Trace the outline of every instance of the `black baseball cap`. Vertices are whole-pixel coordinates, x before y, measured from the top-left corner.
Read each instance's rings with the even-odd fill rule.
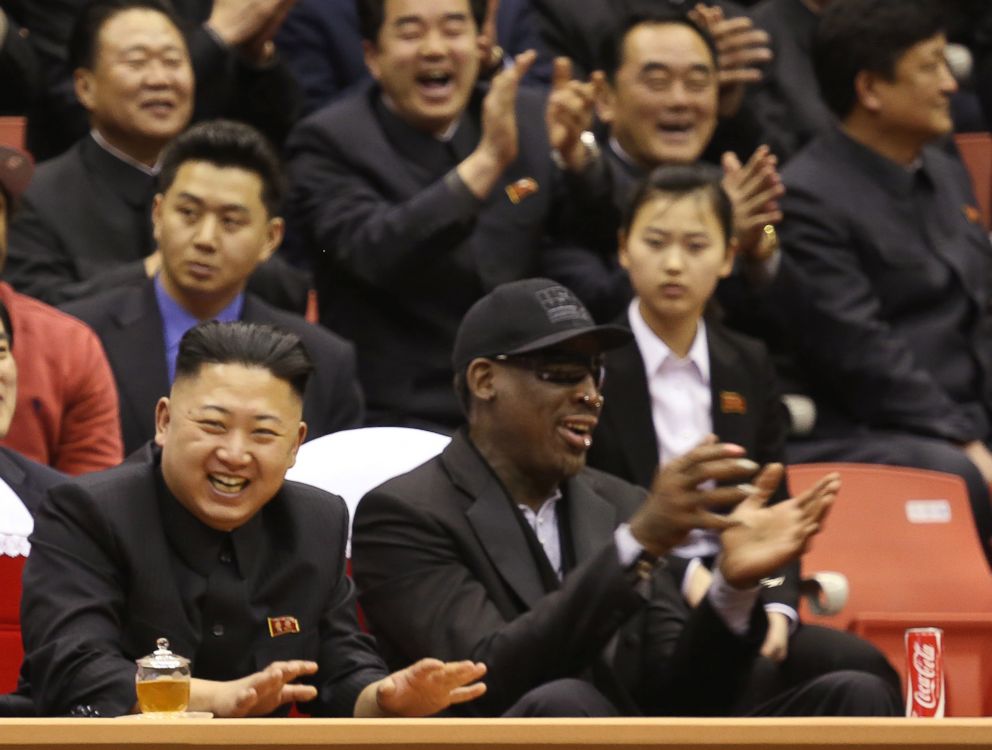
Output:
[[[19,198],[26,188],[34,172],[34,165],[30,155],[23,151],[9,146],[0,146],[0,183],[7,194],[14,199]]]
[[[475,303],[464,316],[456,335],[452,359],[454,370],[461,373],[474,358],[530,353],[580,337],[590,337],[604,351],[622,346],[632,340],[632,333],[624,327],[612,325],[596,325],[588,311],[572,291],[558,283],[545,278],[534,278],[507,283],[499,286]]]

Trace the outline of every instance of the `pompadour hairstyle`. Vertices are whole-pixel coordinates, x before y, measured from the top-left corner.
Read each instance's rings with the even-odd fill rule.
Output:
[[[265,369],[275,377],[288,383],[296,395],[302,399],[309,378],[314,368],[311,358],[297,335],[273,325],[241,322],[222,323],[215,321],[208,321],[193,327],[181,338],[176,363],[176,380],[196,376],[205,364],[234,364]]]

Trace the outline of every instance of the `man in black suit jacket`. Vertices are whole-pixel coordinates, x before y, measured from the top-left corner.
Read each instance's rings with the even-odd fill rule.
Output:
[[[543,278],[503,284],[471,308],[460,327],[452,358],[469,423],[439,457],[369,492],[358,505],[353,534],[353,565],[365,613],[390,663],[400,663],[425,653],[486,661],[488,696],[466,709],[477,715],[782,714],[869,712],[899,713],[898,699],[873,675],[830,674],[785,693],[739,692],[765,632],[764,610],[756,606],[758,579],[798,555],[814,522],[825,514],[837,485],[828,476],[811,494],[765,507],[781,476],[781,466],[765,468],[748,498],[740,486],[698,490],[705,479],[736,482],[758,470],[738,446],[706,442],[662,471],[647,496],[635,486],[583,466],[601,405],[602,352],[629,341],[629,332],[610,326],[597,326],[572,292]],[[691,613],[679,594],[680,581],[658,561],[693,527],[722,529],[724,554],[707,597]],[[775,518],[793,541],[778,545]],[[735,506],[730,515],[713,514],[709,508]]]
[[[476,85],[480,63],[478,30],[486,8],[481,0],[444,0],[440,5],[422,0],[369,0],[359,5],[367,61],[375,82],[304,120],[289,138],[290,218],[313,259],[323,323],[355,342],[360,352],[359,375],[368,400],[369,422],[381,424],[420,424],[451,431],[461,419],[451,388],[450,350],[458,322],[471,304],[496,284],[532,275],[558,212],[565,206],[564,187],[592,178],[590,152],[579,136],[592,115],[591,86],[563,81],[556,89],[576,93],[580,114],[548,135],[544,129],[545,97],[518,85],[534,59],[530,52],[518,57],[515,66],[496,75],[488,92]],[[550,157],[551,146],[558,148],[562,169],[557,168]]]
[[[22,623],[26,653],[19,692],[31,695],[38,715],[78,714],[112,716],[136,712],[135,663],[160,637],[168,638],[175,651],[193,660],[188,709],[226,716],[285,714],[293,701],[307,702],[304,710],[326,716],[415,716],[435,713],[456,701],[473,699],[486,689],[480,684],[462,686],[485,673],[482,664],[425,661],[388,676],[370,638],[360,632],[344,553],[348,522],[343,500],[314,488],[283,481],[307,429],[301,419],[303,390],[312,365],[297,336],[267,326],[210,322],[195,327],[182,340],[173,390],[156,405],[156,449],[121,466],[54,489],[37,514],[31,554],[25,567]]]
[[[786,320],[798,319],[800,348],[792,353],[793,377],[816,400],[817,418],[811,435],[788,444],[790,461],[848,460],[904,465],[956,473],[967,483],[980,539],[992,561],[992,511],[987,487],[992,475],[992,349],[992,251],[963,165],[933,143],[951,132],[950,98],[957,87],[944,58],[945,39],[940,9],[925,0],[834,0],[820,18],[813,57],[824,99],[841,121],[840,126],[814,140],[786,165],[782,248],[808,278],[807,293],[782,304]]]
[[[166,151],[153,213],[157,251],[163,260],[157,278],[70,304],[64,309],[89,324],[101,338],[118,385],[125,452],[130,453],[154,436],[154,404],[169,391],[179,338],[198,321],[214,318],[276,324],[299,335],[316,366],[304,399],[304,415],[310,438],[361,425],[363,414],[362,395],[355,377],[355,354],[352,345],[330,332],[295,315],[277,310],[245,290],[249,275],[279,247],[284,223],[277,213],[285,187],[279,159],[265,139],[249,126],[228,121],[200,123],[173,141]]]
[[[262,130],[273,142],[282,143],[299,114],[301,95],[293,76],[276,54],[270,40],[282,16],[293,3],[289,0],[269,0],[247,4],[239,0],[171,0],[170,5],[179,20],[189,48],[196,83],[194,121],[223,117],[243,120]],[[86,5],[86,0],[5,0],[4,6],[21,27],[31,30],[27,42],[42,68],[44,83],[32,93],[38,104],[29,117],[28,147],[39,161],[50,159],[63,152],[88,131],[87,115],[75,96],[70,48],[74,23]]]
[[[6,279],[19,291],[55,305],[128,283],[138,283],[153,274],[159,264],[151,234],[150,211],[162,148],[189,124],[193,106],[194,84],[190,55],[177,18],[167,4],[157,0],[101,0],[86,6],[74,29],[71,50],[76,95],[88,114],[91,130],[64,153],[40,166],[23,198],[23,208],[11,225]],[[252,288],[273,304],[290,310],[304,310],[307,284],[303,274],[279,259],[271,259],[252,280]]]

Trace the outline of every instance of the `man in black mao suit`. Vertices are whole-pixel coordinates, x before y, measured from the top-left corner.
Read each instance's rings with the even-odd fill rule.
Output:
[[[163,264],[157,277],[140,285],[128,286],[67,305],[65,309],[91,326],[99,334],[118,385],[125,452],[130,453],[154,436],[154,404],[169,391],[179,337],[198,321],[214,318],[274,324],[296,333],[304,343],[316,367],[303,400],[309,438],[361,425],[363,416],[362,395],[355,376],[354,347],[336,335],[293,314],[272,307],[245,289],[250,275],[280,244],[283,222],[276,212],[281,203],[284,181],[278,157],[262,135],[247,125],[226,121],[200,123],[176,139],[164,154],[159,193],[153,211],[154,233]]]
[[[291,72],[266,42],[274,32],[273,24],[291,3],[281,0],[246,5],[242,0],[172,0],[169,4],[182,25],[196,79],[195,121],[224,117],[246,121],[264,132],[273,142],[282,143],[299,114],[302,96]],[[88,131],[87,116],[75,96],[70,48],[74,23],[86,6],[88,0],[5,0],[4,6],[21,27],[31,30],[27,43],[37,60],[44,83],[31,92],[38,105],[29,118],[27,146],[40,162],[55,157]],[[121,8],[130,0],[112,0]]]
[[[893,0],[835,0],[820,17],[813,55],[823,97],[840,120],[840,126],[814,140],[786,165],[782,247],[809,280],[803,299],[781,304],[787,320],[802,318],[799,350],[792,352],[793,376],[816,401],[817,419],[811,434],[786,446],[791,461],[860,461],[912,466],[959,474],[966,481],[981,542],[992,561],[992,508],[987,487],[992,474],[992,315],[990,309],[992,250],[963,165],[933,143],[951,131],[950,98],[957,86],[944,60],[945,39],[940,8],[925,0],[904,3]]]
[[[478,31],[486,6],[479,0],[444,0],[440,5],[422,0],[368,0],[359,4],[366,59],[375,82],[307,118],[295,129],[288,142],[291,189],[289,219],[312,257],[323,324],[354,341],[360,353],[359,375],[367,398],[370,424],[420,424],[451,431],[460,422],[459,409],[451,391],[450,351],[459,319],[476,299],[499,283],[533,275],[558,210],[563,209],[565,183],[591,179],[589,151],[579,138],[583,126],[559,129],[569,134],[550,143],[545,127],[545,97],[535,91],[517,88],[534,59],[530,53],[518,57],[516,66],[497,73],[488,92],[477,86],[479,59]],[[591,92],[583,93],[584,119],[592,120]],[[550,158],[551,145],[557,146],[565,169],[557,169]]]
[[[66,151],[40,165],[22,199],[22,209],[11,223],[5,279],[21,292],[55,305],[130,283],[139,283],[157,270],[159,259],[155,253],[149,214],[162,151],[167,143],[186,128],[193,110],[194,82],[189,50],[180,29],[180,23],[168,5],[157,0],[101,0],[87,5],[80,17],[72,46],[75,93],[88,114],[90,129]],[[307,285],[302,273],[273,257],[252,278],[252,290],[279,307],[301,311],[305,308]]]
[[[360,632],[344,552],[348,523],[344,501],[317,489],[283,481],[307,429],[301,420],[303,389],[312,366],[297,336],[264,325],[209,322],[195,327],[182,340],[173,390],[156,405],[156,448],[120,466],[53,489],[37,514],[31,553],[25,568],[22,622],[26,654],[19,691],[31,696],[38,714],[124,715],[136,710],[135,659],[149,652],[158,638],[166,637],[175,652],[192,659],[189,709],[224,716],[284,714],[293,701],[307,702],[304,711],[331,716],[427,715],[484,692],[482,684],[464,686],[485,672],[483,665],[425,661],[388,676],[370,638]]]
[[[391,664],[429,652],[484,660],[489,668],[487,697],[467,709],[475,715],[719,715],[737,711],[771,714],[899,710],[890,689],[872,676],[833,674],[778,695],[739,692],[765,631],[763,609],[755,606],[758,579],[799,553],[805,532],[771,556],[771,544],[754,544],[749,534],[789,515],[786,526],[822,517],[837,486],[827,477],[810,496],[763,507],[781,476],[781,467],[765,469],[755,480],[759,487],[727,517],[709,513],[704,507],[736,505],[744,494],[737,486],[695,492],[700,479],[740,480],[758,469],[734,446],[706,443],[661,473],[649,496],[628,483],[583,466],[602,401],[599,388],[603,352],[630,339],[624,329],[597,326],[572,292],[543,278],[500,285],[469,310],[460,328],[452,358],[469,424],[439,457],[367,493],[357,509],[353,535],[353,564],[363,609]],[[690,613],[678,591],[681,582],[657,562],[692,526],[723,528],[725,553],[708,596]]]

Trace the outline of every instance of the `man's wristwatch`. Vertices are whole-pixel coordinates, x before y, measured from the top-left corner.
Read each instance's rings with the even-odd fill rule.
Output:
[[[586,151],[586,167],[598,158],[600,150],[594,134],[590,131],[583,131],[579,139]],[[567,170],[568,166],[564,157],[558,149],[552,149],[551,154],[551,158],[556,167],[562,170]]]

